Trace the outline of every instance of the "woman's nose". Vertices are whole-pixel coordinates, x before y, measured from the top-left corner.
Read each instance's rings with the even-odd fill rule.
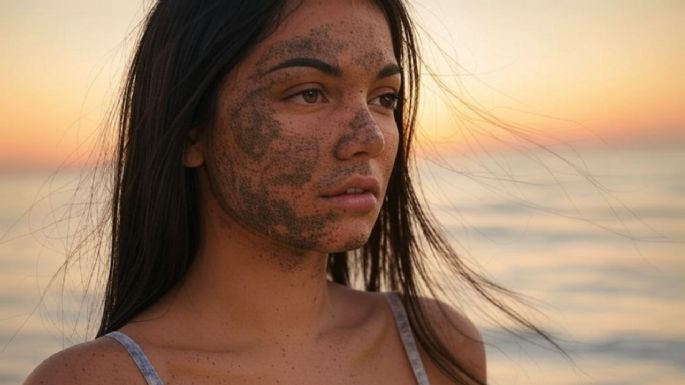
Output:
[[[341,134],[336,143],[334,151],[337,159],[348,159],[356,157],[365,157],[372,158],[376,157],[382,153],[385,147],[385,137],[380,127],[366,106],[365,106],[350,114],[349,119],[345,119],[343,125],[340,130]]]

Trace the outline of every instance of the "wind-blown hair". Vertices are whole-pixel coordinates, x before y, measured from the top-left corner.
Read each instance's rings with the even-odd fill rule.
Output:
[[[128,73],[121,100],[111,208],[111,258],[101,323],[97,335],[101,336],[121,327],[155,302],[183,279],[194,259],[200,237],[198,176],[196,169],[183,167],[183,158],[190,130],[204,128],[211,122],[221,82],[257,43],[275,29],[285,15],[284,0],[159,0],[150,12]],[[421,203],[411,179],[411,152],[419,89],[420,59],[414,26],[402,0],[372,0],[385,14],[390,29],[396,58],[403,71],[403,82],[395,118],[399,132],[399,148],[383,205],[368,242],[361,250],[329,254],[328,271],[330,278],[336,282],[368,291],[395,290],[401,293],[417,340],[437,366],[458,383],[479,383],[449,351],[429,321],[421,305],[424,294],[435,298],[440,288],[429,265],[437,258],[447,270],[447,277],[465,284],[517,323],[546,336],[497,297],[506,291],[472,271],[461,261]]]

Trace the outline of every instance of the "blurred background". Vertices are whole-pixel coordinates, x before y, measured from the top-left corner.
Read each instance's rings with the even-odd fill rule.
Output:
[[[419,0],[410,2],[422,30],[426,79],[420,125],[417,164],[425,194],[458,250],[495,280],[522,293],[545,315],[537,318],[545,328],[558,336],[574,363],[544,346],[514,338],[474,312],[488,344],[490,378],[493,384],[685,384],[685,84],[685,2],[624,0],[566,1]],[[84,326],[93,315],[82,302],[93,298],[79,290],[90,275],[88,263],[74,265],[69,276],[45,290],[63,260],[77,224],[75,189],[93,162],[112,107],[138,26],[150,3],[139,0],[94,1],[0,0],[0,309],[0,384],[20,383],[35,365],[57,350],[90,337]]]

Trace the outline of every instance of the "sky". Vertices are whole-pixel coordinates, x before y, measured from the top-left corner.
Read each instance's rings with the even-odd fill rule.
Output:
[[[509,122],[530,127],[561,140],[651,141],[667,143],[685,138],[685,37],[685,1],[592,0],[582,1],[558,0],[419,0],[410,2],[423,31],[425,60],[434,74],[452,90],[490,113]],[[88,156],[112,107],[135,35],[135,28],[143,17],[148,1],[134,0],[99,1],[85,0],[0,0],[0,169],[50,168],[80,164]],[[433,86],[429,77],[425,90],[420,139],[434,142],[458,141],[459,109],[444,101],[446,93]]]

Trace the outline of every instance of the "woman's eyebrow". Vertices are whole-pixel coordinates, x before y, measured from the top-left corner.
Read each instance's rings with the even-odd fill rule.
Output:
[[[293,67],[310,67],[318,70],[323,73],[327,75],[339,77],[342,73],[339,67],[330,64],[318,59],[302,57],[299,57],[286,60],[269,69],[266,73],[269,73],[286,68]]]
[[[313,68],[327,75],[331,76],[340,77],[342,74],[342,70],[337,66],[315,58],[298,57],[286,60],[269,69],[265,74],[277,71],[285,68],[298,67],[308,67]],[[376,78],[378,80],[392,76],[397,74],[401,74],[401,69],[398,64],[393,63],[385,66],[377,73]]]
[[[398,74],[401,74],[402,72],[401,68],[397,64],[393,63],[394,64],[389,64],[382,68],[378,73],[376,77],[377,79],[378,80]]]

